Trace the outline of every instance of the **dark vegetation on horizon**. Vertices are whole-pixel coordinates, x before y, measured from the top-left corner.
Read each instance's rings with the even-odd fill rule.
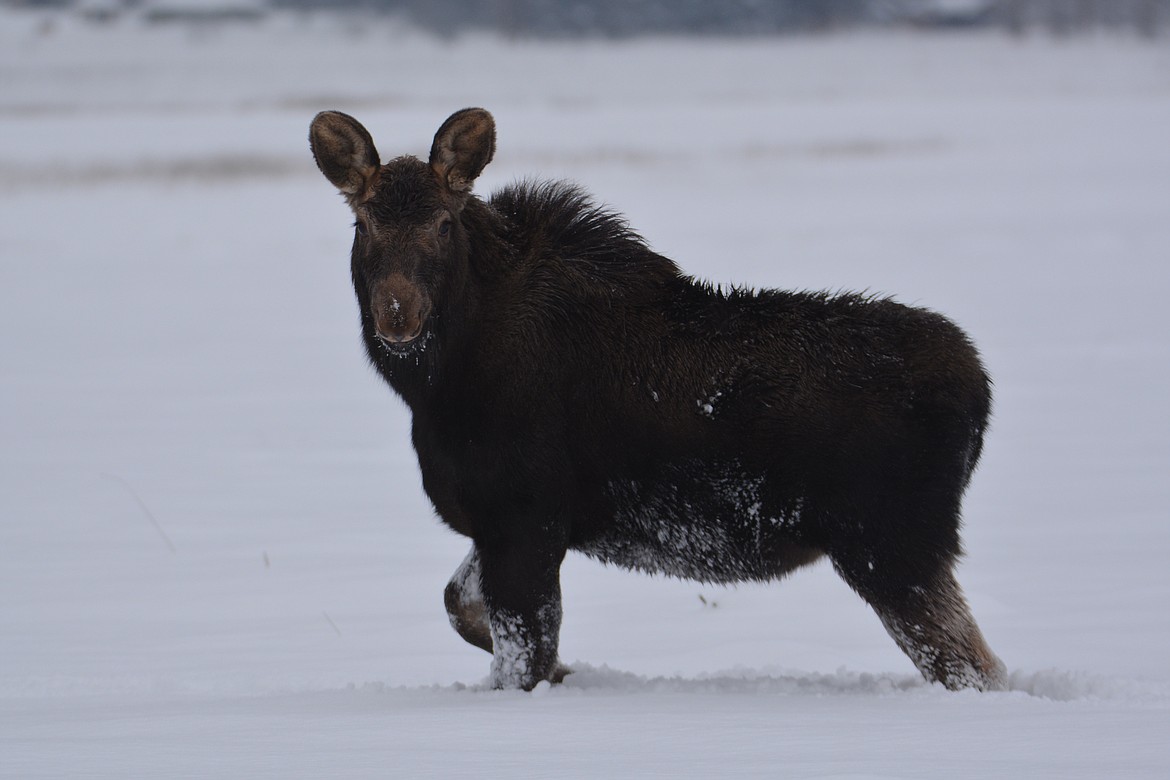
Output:
[[[259,21],[269,8],[395,16],[435,35],[446,36],[479,29],[517,37],[590,37],[619,38],[646,35],[751,35],[816,32],[875,26],[932,29],[1004,29],[1019,35],[1039,30],[1061,36],[1103,30],[1134,32],[1150,37],[1170,31],[1170,0],[726,0],[716,3],[699,0],[223,0],[217,3],[176,0],[0,0],[0,6],[78,11],[93,21],[107,21],[133,14],[150,22],[211,24]]]

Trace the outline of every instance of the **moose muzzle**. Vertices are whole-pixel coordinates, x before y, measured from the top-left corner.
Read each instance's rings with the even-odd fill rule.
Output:
[[[419,287],[400,274],[393,274],[375,284],[371,294],[371,305],[377,337],[388,346],[404,346],[415,340],[421,334],[430,310],[430,300]]]

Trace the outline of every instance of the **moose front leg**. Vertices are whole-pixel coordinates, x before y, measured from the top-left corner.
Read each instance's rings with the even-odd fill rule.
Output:
[[[481,588],[481,565],[477,550],[474,546],[454,574],[445,589],[444,596],[445,606],[452,626],[465,641],[484,650],[490,654],[493,650],[490,626]]]
[[[486,609],[493,657],[491,668],[491,685],[495,688],[531,690],[541,680],[559,682],[567,671],[558,664],[558,647],[561,618],[561,598],[558,572],[566,550],[560,545],[543,545],[536,541],[478,544],[472,555],[478,560],[481,592]]]

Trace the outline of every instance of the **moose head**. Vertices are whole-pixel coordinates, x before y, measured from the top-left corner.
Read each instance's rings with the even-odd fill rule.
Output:
[[[468,242],[461,220],[473,183],[494,155],[495,133],[493,117],[484,109],[468,108],[451,115],[437,131],[426,163],[413,156],[400,156],[383,166],[370,134],[354,117],[333,110],[317,114],[310,127],[310,145],[319,170],[341,191],[355,215],[355,236],[352,252],[352,272],[367,341],[394,355],[407,355],[424,341],[437,304],[458,270],[466,264]]]

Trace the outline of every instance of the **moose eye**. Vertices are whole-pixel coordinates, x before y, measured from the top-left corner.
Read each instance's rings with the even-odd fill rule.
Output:
[[[451,218],[445,218],[439,223],[438,230],[438,236],[445,237],[449,235],[451,227]]]
[[[361,219],[354,222],[354,227],[358,235],[364,237],[368,235],[368,229],[365,223]]]

